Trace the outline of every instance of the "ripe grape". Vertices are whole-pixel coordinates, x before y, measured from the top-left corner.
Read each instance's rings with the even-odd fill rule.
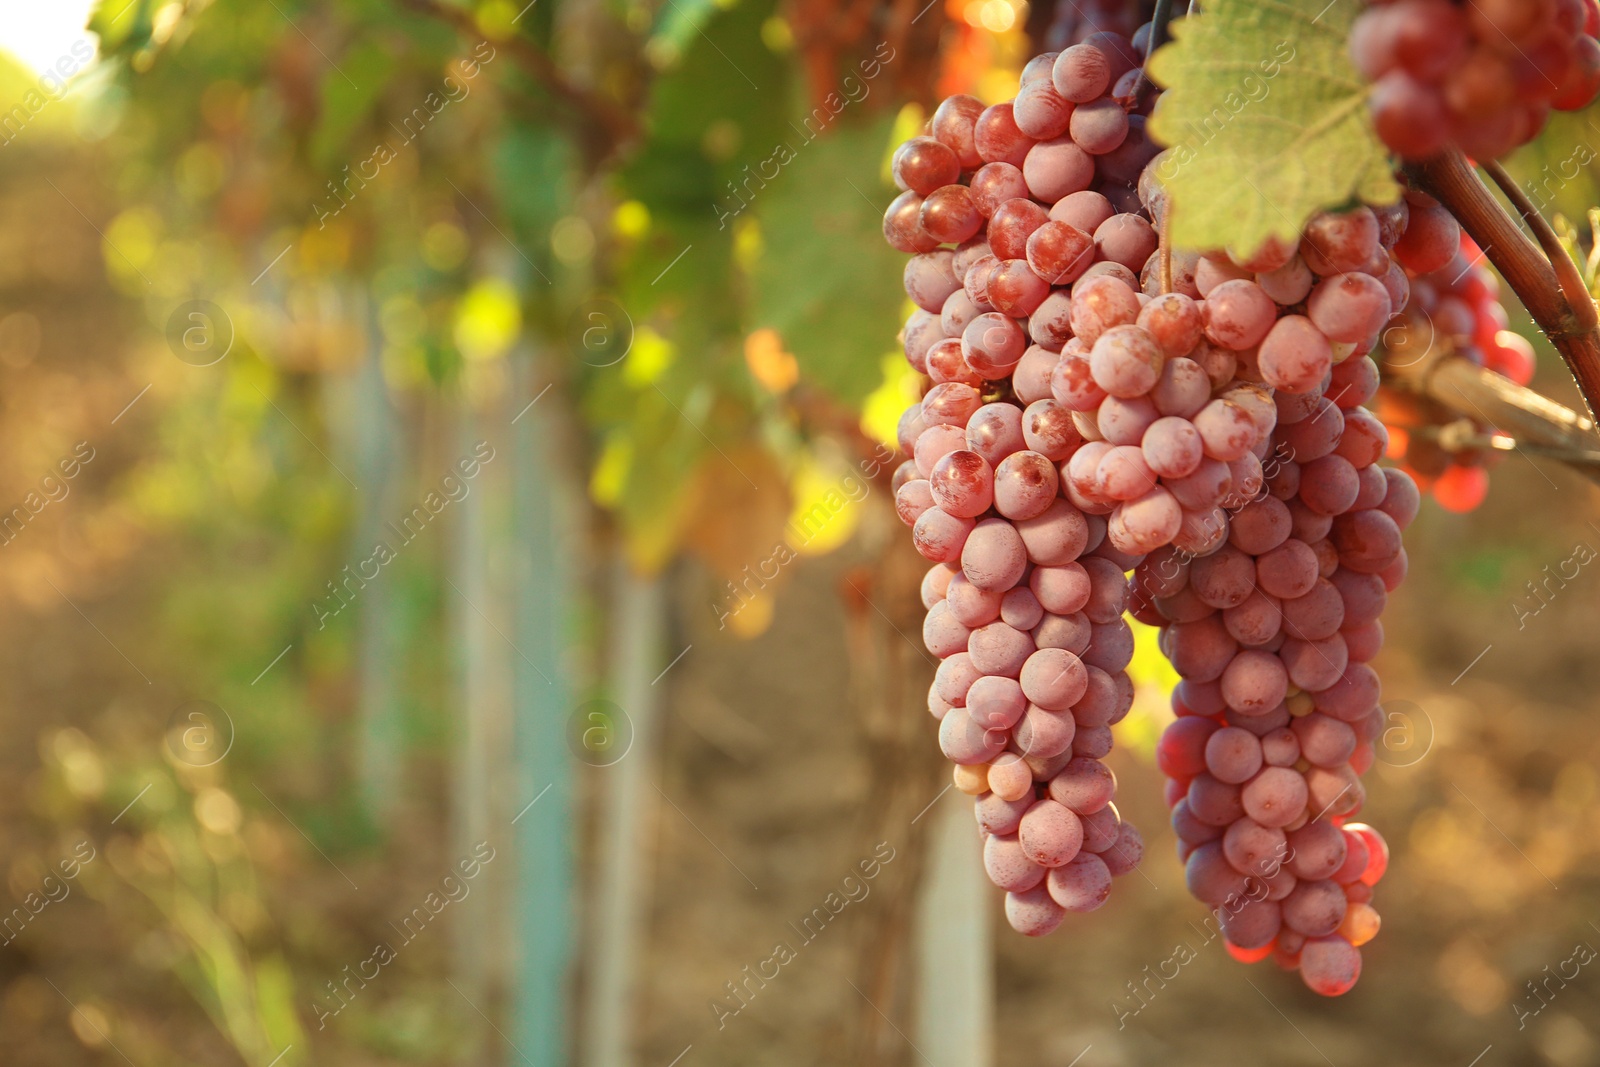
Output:
[[[967,187],[953,184],[939,188],[925,196],[920,211],[919,218],[923,231],[941,243],[959,244],[974,235],[982,224],[982,218]]]
[[[1129,135],[1129,115],[1120,103],[1108,97],[1078,105],[1070,114],[1070,134],[1073,141],[1087,153],[1096,156],[1105,155],[1120,146]]]
[[[986,162],[1006,162],[1017,166],[1021,165],[1033,143],[1032,139],[1021,131],[1015,120],[1011,102],[1004,102],[987,107],[976,119],[973,129],[973,140],[979,155]]]
[[[915,254],[907,263],[903,278],[905,291],[917,306],[932,313],[940,312],[946,299],[962,285],[954,275],[952,264],[952,253],[947,250],[940,250]]]
[[[1001,259],[1026,258],[1028,237],[1049,220],[1048,212],[1041,206],[1027,198],[1014,198],[1005,201],[995,208],[989,220],[987,236],[994,255]]]
[[[1074,106],[1059,94],[1049,79],[1037,78],[1031,81],[1024,81],[1013,103],[1012,118],[1022,134],[1036,141],[1058,137],[1068,130],[1069,124],[1076,121]]]
[[[1204,317],[1204,335],[1214,343],[1232,351],[1242,351],[1260,344],[1275,321],[1277,309],[1272,299],[1253,281],[1239,279],[1221,282],[1206,294]]]
[[[1069,195],[1089,189],[1093,181],[1096,165],[1093,157],[1070,138],[1058,137],[1031,144],[1021,160],[1007,160],[1021,166],[1025,180],[1033,196],[1046,204],[1054,204]]]
[[[1356,770],[1370,764],[1378,688],[1367,663],[1382,642],[1377,615],[1406,566],[1398,530],[1416,515],[1416,489],[1374,466],[1389,444],[1381,423],[1360,409],[1377,391],[1376,363],[1364,356],[1393,309],[1414,298],[1408,259],[1394,250],[1418,216],[1409,259],[1428,262],[1453,235],[1423,197],[1317,216],[1300,239],[1202,254],[1158,247],[1166,196],[1152,172],[1157,150],[1145,134],[1146,101],[1130,102],[1141,58],[1123,34],[1093,31],[1027,63],[1015,99],[989,106],[955,96],[891,160],[900,194],[883,220],[887,240],[910,256],[903,282],[915,308],[900,339],[909,365],[932,381],[896,427],[907,458],[891,479],[897,513],[932,566],[922,582],[925,645],[942,659],[926,702],[961,791],[973,796],[990,878],[1007,891],[1007,919],[1025,935],[1048,934],[1070,910],[1093,910],[1143,853],[1142,837],[1117,814],[1107,755],[1114,725],[1133,707],[1134,634],[1123,615],[1162,626],[1160,643],[1182,680],[1172,699],[1179,716],[1157,748],[1192,889],[1216,906],[1232,950],[1297,956],[1325,933],[1334,885],[1342,906],[1334,926],[1361,940],[1376,932],[1366,863],[1333,823],[1362,802]],[[1511,367],[1527,360],[1465,293],[1418,281],[1436,320]],[[1428,57],[1407,43],[1403,70]],[[1290,834],[1304,854],[1287,868]],[[1452,267],[1473,253],[1447,248]]]
[[[1380,281],[1366,274],[1351,273],[1332,276],[1319,283],[1312,293],[1307,304],[1310,320],[1329,340],[1353,344],[1361,343],[1375,336],[1389,319],[1392,310],[1388,293]]]
[[[1067,285],[1077,280],[1094,261],[1095,239],[1087,233],[1064,221],[1054,220],[1045,223],[1028,237],[1026,247],[1028,264],[1039,277],[1054,285]]]
[[[1112,882],[1112,872],[1102,857],[1091,852],[1081,852],[1065,865],[1048,871],[1046,882],[1048,893],[1055,902],[1068,911],[1077,912],[1092,911],[1104,904],[1109,895]]]
[[[1058,470],[1048,457],[1032,451],[1018,451],[1004,459],[995,470],[993,478],[993,497],[995,509],[1005,518],[1017,520],[1029,519],[1043,513],[1058,495]]]
[[[1022,576],[1027,564],[1027,553],[1021,536],[1012,524],[1000,519],[985,519],[977,523],[966,540],[961,553],[962,569],[968,580],[981,589],[1002,592],[1013,587]]]
[[[883,231],[886,241],[898,251],[915,254],[931,252],[938,248],[940,242],[923,229],[921,221],[922,197],[917,193],[909,191],[903,193],[892,202],[886,210],[883,220]]]
[[[1060,52],[1052,67],[1052,82],[1058,93],[1066,99],[1078,104],[1089,103],[1104,95],[1114,80],[1112,73],[1112,61],[1096,47],[1086,44],[1076,44]]]
[[[1068,194],[1057,201],[1049,210],[1049,217],[1053,220],[1064,222],[1090,234],[1116,213],[1109,200],[1101,193],[1089,189]]]

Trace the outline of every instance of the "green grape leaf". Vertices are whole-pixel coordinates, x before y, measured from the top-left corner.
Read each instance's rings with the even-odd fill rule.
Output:
[[[374,42],[359,44],[342,56],[338,67],[330,70],[323,76],[321,90],[322,106],[318,124],[309,146],[312,158],[321,167],[336,167],[353,149],[354,136],[359,125],[370,116],[394,72],[396,64],[388,49]],[[361,158],[365,159],[371,148],[363,144]]]
[[[881,240],[882,212],[895,193],[881,178],[882,159],[889,141],[891,117],[875,117],[869,121],[844,122],[812,141],[794,132],[772,159],[783,168],[766,188],[752,188],[751,209],[759,224],[763,248],[753,271],[754,325],[775,328],[798,360],[803,378],[824,388],[846,404],[857,405],[882,381],[881,355],[893,350],[903,292],[899,283],[905,259]],[[742,210],[743,202],[726,196],[730,210]]]
[[[1391,161],[1372,124],[1366,98],[1369,87],[1347,55],[1348,35],[1362,5],[1342,0],[1214,0],[1200,15],[1174,23],[1174,41],[1151,57],[1151,77],[1166,90],[1150,120],[1150,135],[1170,150],[1156,171],[1171,201],[1171,239],[1176,246],[1193,249],[1230,248],[1248,255],[1272,237],[1293,242],[1314,213],[1358,200],[1374,204],[1392,203],[1399,195]]]

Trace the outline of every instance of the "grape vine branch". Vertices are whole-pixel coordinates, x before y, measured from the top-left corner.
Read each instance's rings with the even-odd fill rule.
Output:
[[[498,45],[506,47],[531,76],[579,118],[575,130],[593,162],[600,162],[637,137],[641,130],[633,115],[574,83],[530,36],[513,35],[496,41]],[[418,14],[445,22],[464,35],[483,36],[471,12],[466,9],[449,7],[437,0],[401,0],[403,5]]]
[[[1407,169],[1418,186],[1436,198],[1455,216],[1508,283],[1568,365],[1586,402],[1591,430],[1593,414],[1600,406],[1600,333],[1596,329],[1596,309],[1579,281],[1565,281],[1558,263],[1568,266],[1576,279],[1576,268],[1558,244],[1547,250],[1527,236],[1496,199],[1461,151],[1452,149],[1425,163],[1412,165]],[[1506,177],[1502,186],[1536,235],[1549,226]]]
[[[1452,346],[1437,342],[1422,359],[1398,360],[1380,349],[1377,353],[1386,383],[1427,397],[1468,418],[1483,421],[1502,429],[1523,451],[1559,460],[1591,480],[1600,483],[1600,468],[1595,465],[1596,451],[1600,446],[1593,421],[1527,387],[1521,386],[1500,374],[1457,356]],[[1467,450],[1483,445],[1482,441],[1456,440],[1456,448]]]

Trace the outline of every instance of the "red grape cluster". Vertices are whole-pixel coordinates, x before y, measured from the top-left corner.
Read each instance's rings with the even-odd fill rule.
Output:
[[[1472,361],[1527,386],[1536,370],[1533,346],[1508,328],[1508,319],[1499,299],[1499,285],[1473,240],[1461,231],[1453,217],[1426,194],[1408,190],[1406,201],[1411,223],[1395,252],[1411,279],[1412,295],[1408,308],[1384,334],[1389,360],[1402,364],[1442,353]],[[1432,400],[1410,394],[1384,393],[1379,410],[1392,431],[1389,452],[1447,511],[1468,512],[1484,501],[1488,488],[1487,465],[1494,460],[1493,452],[1446,450],[1437,439],[1411,431],[1467,421]]]
[[[1129,872],[1142,856],[1143,841],[1112,804],[1116,779],[1102,761],[1112,747],[1111,728],[1132,706],[1132,631],[1123,616],[1134,555],[1119,550],[1108,536],[1108,521],[1063,496],[1063,467],[1085,442],[1072,413],[1053,398],[1052,376],[1071,329],[1073,291],[1109,281],[1134,299],[1135,274],[1155,251],[1155,232],[1138,210],[1136,182],[1155,150],[1143,135],[1143,119],[1112,96],[1119,82],[1130,88],[1139,59],[1126,36],[1097,32],[1084,43],[1028,64],[1016,100],[987,107],[971,97],[953,96],[936,109],[927,135],[909,140],[894,156],[894,178],[905,191],[889,208],[883,225],[890,245],[911,254],[904,285],[917,307],[902,335],[907,359],[929,379],[924,397],[900,420],[900,446],[911,458],[895,475],[896,506],[921,553],[935,564],[923,584],[925,643],[942,660],[928,699],[959,788],[975,797],[989,877],[1007,891],[1006,916],[1017,930],[1036,937],[1053,931],[1068,911],[1091,911],[1106,901],[1113,876]]]
[[[1015,100],[986,108],[969,97],[951,97],[892,161],[900,194],[883,219],[888,243],[912,256],[903,281],[917,309],[902,333],[906,357],[927,384],[900,422],[896,506],[919,551],[935,565],[923,583],[926,646],[942,659],[928,701],[959,788],[976,797],[988,873],[1006,891],[1009,921],[1024,934],[1048,934],[1070,910],[1093,910],[1143,851],[1137,832],[1116,817],[1113,774],[1103,766],[1114,725],[1130,708],[1132,636],[1122,612],[1163,628],[1163,648],[1186,680],[1173,700],[1181,717],[1163,742],[1161,764],[1173,779],[1175,814],[1197,897],[1217,905],[1266,880],[1275,896],[1227,918],[1224,929],[1238,953],[1270,946],[1325,994],[1348,989],[1377,917],[1365,905],[1387,855],[1376,832],[1339,826],[1360,804],[1358,772],[1370,764],[1378,720],[1376,675],[1365,665],[1382,642],[1377,613],[1406,566],[1398,535],[1416,511],[1417,490],[1405,473],[1376,468],[1388,437],[1364,406],[1378,389],[1377,367],[1366,355],[1411,288],[1396,252],[1411,218],[1407,204],[1318,215],[1298,242],[1270,243],[1252,255],[1162,253],[1157,233],[1166,208],[1133,86],[1138,53],[1129,39],[1105,32],[1027,64]],[[1221,842],[1233,823],[1254,850],[1281,838],[1288,849],[1272,873],[1237,866]]]
[[[1271,244],[1248,260],[1217,253],[1183,261],[1174,286],[1201,299],[1211,343],[1223,338],[1217,323],[1250,327],[1227,352],[1228,376],[1256,385],[1269,410],[1258,419],[1265,436],[1249,455],[1254,462],[1207,514],[1185,511],[1199,536],[1184,534],[1149,554],[1134,571],[1133,617],[1162,628],[1162,648],[1184,680],[1172,696],[1177,716],[1157,747],[1190,891],[1216,913],[1231,953],[1247,962],[1274,954],[1319,993],[1336,996],[1352,986],[1359,972],[1358,947],[1377,932],[1377,916],[1368,903],[1387,856],[1375,831],[1340,827],[1362,802],[1360,781],[1382,728],[1377,676],[1367,664],[1382,643],[1381,608],[1406,568],[1399,532],[1414,517],[1420,497],[1406,473],[1377,467],[1389,440],[1383,424],[1363,407],[1376,395],[1380,376],[1369,353],[1394,311],[1407,307],[1411,289],[1403,257],[1427,228],[1413,234],[1410,204],[1327,214],[1312,219],[1297,247]],[[1231,317],[1243,301],[1266,304],[1265,321]],[[1157,194],[1149,198],[1158,220],[1164,208]]]
[[[1327,380],[1309,391],[1276,393],[1278,416],[1264,493],[1233,513],[1226,544],[1196,559],[1169,548],[1150,555],[1135,571],[1134,617],[1163,626],[1161,644],[1182,679],[1171,700],[1177,716],[1157,747],[1189,890],[1215,911],[1231,953],[1248,963],[1272,954],[1324,996],[1347,992],[1360,973],[1359,947],[1378,931],[1371,889],[1388,863],[1382,839],[1369,827],[1344,825],[1365,800],[1359,777],[1370,765],[1383,727],[1378,676],[1368,664],[1382,645],[1381,611],[1407,568],[1400,532],[1415,516],[1421,497],[1405,472],[1376,466],[1388,440],[1383,425],[1363,407],[1377,389],[1377,365],[1362,355],[1337,365]]]
[[[1593,0],[1374,0],[1353,26],[1350,41],[1351,56],[1364,75],[1375,82],[1370,101],[1377,130],[1384,142],[1404,159],[1428,159],[1453,142],[1473,158],[1486,160],[1501,156],[1537,136],[1550,110],[1579,110],[1600,94],[1600,6]]]

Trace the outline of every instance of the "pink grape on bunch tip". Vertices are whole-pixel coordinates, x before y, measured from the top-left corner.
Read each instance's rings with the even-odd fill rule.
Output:
[[[1550,110],[1579,110],[1600,95],[1600,7],[1592,0],[1397,0],[1373,4],[1354,22],[1349,41],[1350,54],[1360,72],[1374,84],[1369,98],[1377,133],[1392,151],[1409,160],[1427,160],[1453,145],[1476,159],[1494,159],[1533,139],[1543,127]]]

